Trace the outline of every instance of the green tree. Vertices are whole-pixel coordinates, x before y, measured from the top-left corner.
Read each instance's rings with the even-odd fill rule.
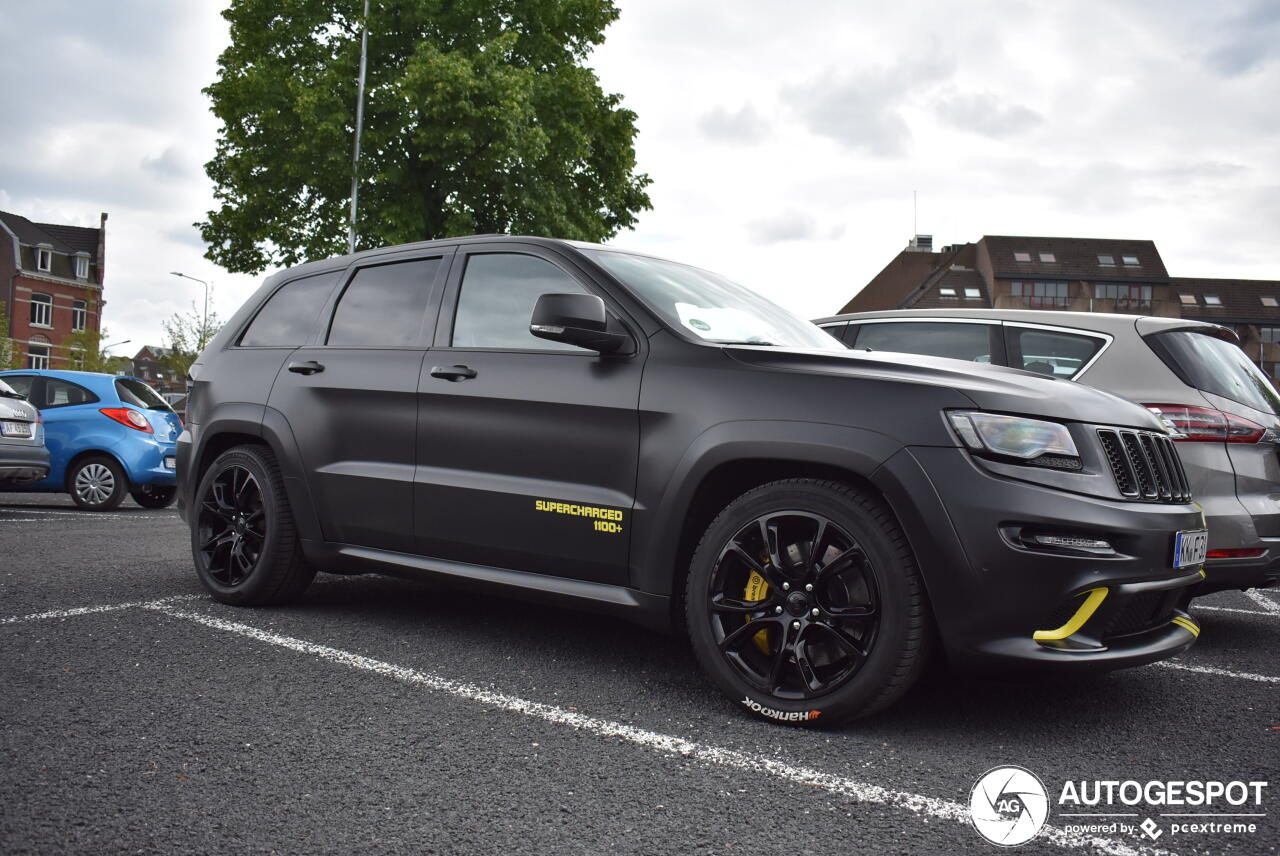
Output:
[[[647,175],[635,173],[635,113],[621,107],[621,96],[603,93],[594,71],[581,65],[619,13],[612,0],[373,0],[369,20],[368,66],[360,174],[358,246],[369,247],[473,233],[505,232],[602,241],[635,224],[637,212],[650,208]],[[232,45],[220,55],[218,79],[205,90],[222,125],[214,159],[205,166],[220,206],[197,225],[209,247],[205,256],[229,270],[250,273],[345,252],[363,0],[233,0],[223,14],[231,25]]]
[[[107,338],[109,334],[106,328],[95,330],[86,326],[85,330],[73,332],[66,336],[58,349],[65,350],[69,363],[69,367],[76,370],[114,374],[117,370],[126,366],[129,362],[128,358],[108,355],[102,349],[102,344]],[[97,304],[90,292],[86,289],[86,318],[92,317],[96,310]]]
[[[9,337],[10,331],[10,323],[5,302],[0,301],[0,370],[20,368],[20,349],[16,346],[16,342]]]
[[[191,364],[221,328],[222,324],[219,320],[216,312],[211,311],[206,319],[193,302],[189,311],[176,313],[162,323],[166,340],[165,347],[170,350],[163,358],[163,362],[175,372],[175,376],[179,379],[185,378]]]

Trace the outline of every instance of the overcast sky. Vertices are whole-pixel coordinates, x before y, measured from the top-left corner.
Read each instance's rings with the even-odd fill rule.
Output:
[[[912,192],[918,191],[918,232],[934,235],[935,246],[1004,234],[1154,239],[1172,275],[1280,279],[1280,0],[1104,0],[1100,2],[851,2],[844,0],[621,0],[622,16],[591,60],[606,87],[639,114],[638,165],[652,176],[653,210],[613,242],[724,272],[809,318],[836,310],[905,245],[913,229]],[[0,0],[0,208],[43,221],[96,226],[99,211],[108,211],[106,322],[112,338],[159,345],[162,318],[203,298],[200,285],[167,275],[174,269],[214,282],[214,305],[225,320],[262,278],[228,274],[207,261],[194,223],[213,205],[203,164],[212,156],[217,128],[200,89],[211,81],[228,35],[218,2]]]

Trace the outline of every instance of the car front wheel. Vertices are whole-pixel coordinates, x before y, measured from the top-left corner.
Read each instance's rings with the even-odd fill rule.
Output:
[[[924,668],[931,625],[923,586],[910,548],[891,511],[877,498],[840,482],[792,478],[760,486],[735,499],[709,526],[693,557],[686,592],[686,622],[698,661],[723,692],[758,717],[793,724],[835,724],[876,712],[897,700],[914,683]]]
[[[232,605],[253,606],[283,603],[300,595],[316,573],[304,560],[277,462],[271,451],[261,446],[237,446],[221,454],[204,474],[199,483],[191,519],[191,543],[194,561],[200,580],[215,599]]]

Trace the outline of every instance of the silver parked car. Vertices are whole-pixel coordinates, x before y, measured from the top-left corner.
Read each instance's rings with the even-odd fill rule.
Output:
[[[38,410],[0,378],[0,488],[28,484],[46,477],[50,466],[50,455],[45,445],[43,426]]]
[[[1210,535],[1206,577],[1196,593],[1278,585],[1280,577],[1280,396],[1265,375],[1246,357],[1233,330],[1213,324],[1182,319],[1100,313],[986,309],[936,309],[852,313],[814,321],[851,348],[922,354],[1009,366],[1086,384],[1143,404],[1161,416],[1172,432],[1195,498],[1204,508]],[[1146,454],[1121,438],[1109,461],[1122,481],[1127,477],[1134,496],[1158,497],[1166,486],[1140,481],[1128,456]]]

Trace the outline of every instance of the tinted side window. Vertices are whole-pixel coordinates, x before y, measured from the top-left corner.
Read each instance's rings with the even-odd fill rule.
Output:
[[[27,399],[31,399],[32,388],[35,376],[16,375],[3,378],[15,391]]]
[[[986,363],[991,363],[990,325],[962,323],[928,322],[878,323],[867,322],[860,326],[854,346],[860,349],[869,348],[873,351],[900,352]]]
[[[143,382],[130,378],[120,378],[115,381],[115,388],[122,402],[146,409],[168,411],[170,407],[161,396]]]
[[[265,303],[241,338],[239,345],[265,347],[297,347],[307,343],[313,333],[316,321],[333,287],[341,273],[337,271],[291,281],[278,289]]]
[[[1239,402],[1262,412],[1280,415],[1280,396],[1265,376],[1236,344],[1206,334],[1189,331],[1172,331],[1147,337],[1146,341],[1184,382],[1206,392]]]
[[[457,306],[451,343],[453,347],[556,350],[584,350],[534,337],[529,331],[529,325],[535,303],[541,294],[562,293],[585,293],[585,289],[566,273],[551,263],[535,256],[505,253],[474,255],[468,259]]]
[[[1010,366],[1047,375],[1068,379],[1074,377],[1102,347],[1104,340],[1094,336],[1007,326],[1005,330]]]
[[[339,300],[327,338],[327,345],[345,347],[402,347],[420,343],[424,319],[441,264],[440,257],[381,265],[359,269]]]
[[[821,329],[841,342],[845,341],[844,337],[849,325],[846,323],[836,323],[838,324],[822,325]]]
[[[99,402],[99,397],[87,389],[76,384],[55,378],[46,378],[42,390],[39,395],[40,401],[32,401],[39,409],[46,409]]]

